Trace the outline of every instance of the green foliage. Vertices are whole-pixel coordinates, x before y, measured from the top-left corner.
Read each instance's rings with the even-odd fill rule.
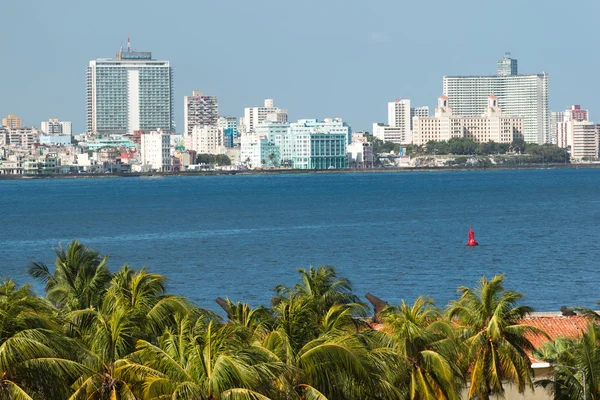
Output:
[[[196,160],[196,164],[206,164],[222,166],[231,165],[231,159],[226,155],[220,154],[218,155],[201,153],[197,155]]]
[[[522,295],[503,289],[503,277],[483,278],[475,289],[460,287],[461,298],[449,304],[445,314],[429,299],[419,297],[414,303],[388,306],[380,315],[384,323],[382,331],[373,330],[366,320],[368,309],[353,292],[351,281],[340,277],[331,265],[299,269],[299,282],[291,287],[277,286],[270,306],[254,308],[242,302],[220,301],[228,321],[167,292],[165,276],[124,266],[110,274],[107,258],[75,241],[57,251],[54,272],[43,263],[32,263],[28,273],[46,283],[46,298],[35,297],[28,285],[19,287],[9,279],[0,285],[0,399],[85,399],[96,400],[131,399],[271,399],[275,400],[378,399],[458,399],[462,391],[469,386],[469,399],[488,399],[491,393],[502,395],[504,384],[511,382],[521,391],[531,386],[528,352],[533,350],[527,335],[544,333],[519,322],[532,309],[518,304]],[[585,382],[574,370],[585,370],[590,394],[598,385],[600,358],[597,336],[598,329],[594,324],[581,339],[555,343],[555,347],[540,350],[539,358],[554,360],[576,369],[557,370],[560,384],[546,387],[566,396],[578,396]]]
[[[374,135],[365,134],[365,138],[366,138],[373,148],[373,153],[376,154],[385,153],[389,153],[393,151],[394,153],[398,153],[401,145],[391,142],[385,142],[373,136]]]

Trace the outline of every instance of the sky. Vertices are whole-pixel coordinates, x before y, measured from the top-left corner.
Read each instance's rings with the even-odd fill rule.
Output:
[[[596,97],[600,56],[595,18],[600,12],[600,1],[580,0],[572,6],[557,0],[506,0],[499,2],[476,0],[431,0],[427,1],[387,0],[276,0],[198,0],[144,1],[18,0],[3,3],[0,43],[4,55],[0,63],[0,115],[17,114],[27,126],[40,126],[41,121],[56,117],[73,123],[73,132],[78,133],[85,129],[85,71],[89,61],[98,58],[112,58],[130,35],[133,49],[152,52],[155,59],[169,60],[174,71],[174,95],[177,132],[183,132],[183,97],[196,90],[219,97],[219,115],[242,116],[244,107],[260,106],[265,98],[273,98],[278,107],[289,109],[289,119],[341,117],[356,130],[371,130],[372,122],[387,122],[387,102],[398,98],[409,99],[413,105],[429,105],[432,109],[442,91],[442,76],[447,75],[495,75],[497,60],[508,51],[519,61],[519,73],[549,73],[550,108],[554,111],[564,110],[572,104],[579,104],[590,110],[590,119],[600,122],[600,98]]]

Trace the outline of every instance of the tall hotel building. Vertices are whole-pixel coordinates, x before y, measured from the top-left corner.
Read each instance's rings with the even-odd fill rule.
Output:
[[[517,116],[523,118],[523,134],[525,142],[542,144],[551,142],[550,115],[548,100],[548,74],[544,72],[540,74],[518,75],[517,60],[511,58],[508,52],[497,64],[498,72],[496,76],[444,76],[443,81],[443,93],[448,96],[449,104],[453,111],[454,115],[471,116],[483,114],[486,108],[489,94],[497,95],[499,105],[505,114]]]
[[[173,93],[173,73],[168,61],[153,60],[150,52],[143,52],[131,51],[129,44],[126,51],[121,50],[116,55],[116,59],[98,59],[89,62],[86,79],[87,99],[87,131],[100,134],[131,134],[135,131],[142,130],[148,132],[160,129],[168,134],[174,131]]]

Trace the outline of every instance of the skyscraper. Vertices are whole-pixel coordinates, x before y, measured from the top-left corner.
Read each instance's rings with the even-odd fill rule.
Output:
[[[218,118],[218,100],[216,96],[205,96],[202,91],[193,91],[191,96],[184,96],[184,121],[185,127],[184,134],[190,136],[195,126],[216,126]]]
[[[168,134],[174,131],[173,94],[172,70],[168,61],[153,60],[150,52],[144,52],[132,51],[128,41],[127,51],[122,49],[116,54],[116,59],[98,59],[89,62],[86,78],[87,100],[87,131],[102,134],[131,134],[135,131],[142,130],[148,132],[160,129]]]
[[[497,62],[497,76],[503,76],[518,75],[517,60],[511,58],[511,53],[507,52],[504,57]]]
[[[500,106],[505,114],[523,117],[523,135],[526,142],[542,144],[551,142],[550,127],[550,114],[548,102],[548,74],[544,72],[540,74],[518,75],[517,61],[507,56],[498,61],[498,75],[492,76],[444,76],[443,81],[443,93],[449,97],[449,104],[455,115],[472,116],[480,115],[484,112],[487,105],[487,99],[490,94],[496,95]]]

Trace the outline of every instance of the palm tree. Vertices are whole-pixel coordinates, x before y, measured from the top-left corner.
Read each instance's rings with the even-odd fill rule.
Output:
[[[126,264],[113,276],[103,301],[103,307],[106,312],[111,313],[117,310],[123,310],[131,321],[138,325],[138,330],[141,336],[137,338],[149,339],[149,335],[160,336],[168,326],[175,326],[174,314],[178,312],[183,312],[191,305],[181,297],[167,294],[165,288],[166,278],[159,274],[149,273],[144,267],[140,270],[133,270]]]
[[[330,266],[319,266],[315,268],[311,265],[308,270],[301,268],[297,269],[301,276],[301,283],[295,285],[291,288],[280,285],[275,287],[276,295],[272,302],[275,304],[291,296],[296,297],[302,297],[308,299],[312,304],[315,312],[319,315],[324,315],[333,305],[340,304],[354,304],[353,310],[357,311],[359,315],[366,315],[367,307],[357,296],[352,293],[352,284],[347,278],[337,278],[337,273],[334,267]]]
[[[351,305],[336,305],[321,318],[314,311],[312,298],[291,296],[286,301],[280,300],[273,310],[275,315],[271,330],[264,337],[261,344],[282,363],[287,366],[286,373],[281,380],[288,396],[299,396],[304,399],[353,398],[365,398],[364,389],[368,381],[369,371],[365,364],[366,356],[365,348],[355,335],[359,329],[352,315]]]
[[[13,280],[6,280],[0,284],[0,344],[10,337],[23,330],[37,328],[51,329],[58,325],[54,319],[55,310],[45,301],[35,295],[31,289],[30,285],[25,285],[19,288]]]
[[[463,286],[458,289],[461,295],[458,301],[450,303],[448,310],[448,316],[458,327],[464,340],[466,359],[470,376],[469,399],[489,399],[492,394],[503,395],[505,382],[515,384],[521,394],[528,387],[533,388],[530,373],[530,362],[527,352],[533,351],[533,346],[527,337],[534,334],[547,336],[542,330],[519,322],[533,310],[529,307],[516,305],[523,296],[517,292],[504,290],[503,283],[504,276],[500,275],[489,280],[484,276],[474,290]]]
[[[587,399],[596,400],[600,399],[600,327],[594,323],[590,323],[586,332],[578,339],[557,338],[554,342],[547,343],[540,349],[534,353],[536,357],[544,361],[554,364],[554,379],[546,379],[535,383],[548,389],[554,394],[554,398],[558,400],[583,399],[584,387]]]
[[[400,397],[413,400],[436,399],[459,399],[460,390],[463,385],[463,377],[455,361],[459,358],[456,344],[453,338],[453,330],[450,324],[442,320],[440,312],[436,309],[432,300],[420,297],[410,306],[403,301],[398,307],[387,307],[381,314],[384,325],[384,331],[377,334],[385,336],[380,339],[380,345],[376,352],[381,356],[378,362],[391,370],[386,373],[390,378],[390,384],[396,388],[398,393],[402,393],[403,388],[409,390]]]
[[[56,256],[54,273],[51,273],[46,264],[35,262],[31,264],[28,270],[29,275],[46,283],[46,291],[48,300],[58,307],[70,311],[84,309],[91,307],[99,307],[111,277],[107,265],[107,256],[101,257],[98,252],[83,245],[77,241],[73,241],[64,250],[62,246],[55,250]]]
[[[34,398],[55,399],[64,399],[69,395],[68,386],[81,371],[77,364],[63,358],[62,355],[68,351],[76,348],[76,344],[49,330],[37,329],[27,329],[19,332],[4,341],[0,346],[0,400],[30,400]]]
[[[160,338],[158,346],[143,340],[138,341],[136,352],[130,357],[130,363],[122,368],[124,375],[142,377],[143,384],[141,396],[145,399],[164,399],[169,398],[186,400],[199,399],[268,399],[267,394],[273,390],[273,384],[282,367],[270,353],[248,341],[245,328],[231,324],[220,324],[212,320],[206,321],[201,314],[191,312],[185,315],[178,315],[179,324],[178,329],[173,331],[169,330]]]

